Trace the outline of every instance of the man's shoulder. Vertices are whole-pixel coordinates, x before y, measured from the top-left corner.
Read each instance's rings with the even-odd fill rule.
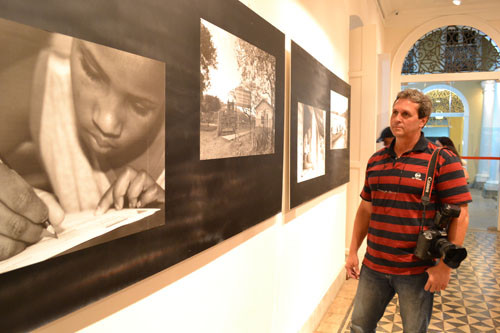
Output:
[[[386,158],[389,156],[390,156],[389,148],[388,147],[384,147],[382,148],[381,148],[371,155],[368,161],[368,163],[382,159]]]
[[[445,147],[444,147],[440,150],[440,154],[439,154],[442,159],[441,164],[447,164],[456,163],[460,164],[461,167],[462,165],[460,159],[454,152],[449,149]]]
[[[373,153],[371,157],[383,155],[389,154],[390,148],[388,147],[383,147],[379,149],[374,153]]]

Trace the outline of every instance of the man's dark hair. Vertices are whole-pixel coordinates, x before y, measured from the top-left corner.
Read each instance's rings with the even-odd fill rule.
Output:
[[[411,101],[411,102],[419,104],[418,115],[419,119],[430,116],[432,109],[432,103],[429,97],[424,94],[418,89],[407,89],[398,93],[393,105],[400,99],[406,99]]]

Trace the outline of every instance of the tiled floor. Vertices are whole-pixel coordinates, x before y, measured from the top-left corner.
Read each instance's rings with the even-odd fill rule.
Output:
[[[468,256],[457,270],[453,271],[451,280],[446,290],[435,295],[433,317],[428,331],[433,333],[476,332],[500,332],[500,233],[477,230],[469,230],[464,245],[468,251]],[[340,333],[349,332],[350,316],[352,309],[352,302],[357,284],[355,280],[348,280],[343,286],[315,332],[320,333]],[[403,332],[396,296],[389,305],[377,328],[377,332]]]

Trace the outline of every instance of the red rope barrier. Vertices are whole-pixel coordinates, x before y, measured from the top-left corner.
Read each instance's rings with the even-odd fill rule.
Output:
[[[461,156],[462,159],[480,160],[500,160],[500,157],[488,157],[472,156]]]

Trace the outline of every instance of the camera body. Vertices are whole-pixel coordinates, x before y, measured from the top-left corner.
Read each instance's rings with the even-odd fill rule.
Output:
[[[467,252],[465,248],[456,245],[448,241],[447,229],[452,219],[458,217],[461,209],[459,206],[450,204],[443,204],[436,213],[433,226],[427,230],[420,231],[417,241],[417,245],[414,252],[415,256],[423,260],[430,260],[436,258],[440,258],[444,257],[443,261],[451,268],[458,268],[462,260],[466,258]]]

